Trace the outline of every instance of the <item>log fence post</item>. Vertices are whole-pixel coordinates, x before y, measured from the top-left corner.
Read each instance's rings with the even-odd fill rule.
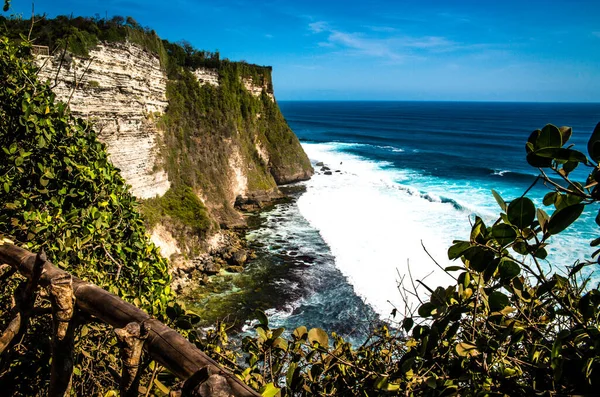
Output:
[[[13,307],[11,311],[13,317],[8,326],[0,337],[0,356],[9,350],[17,342],[18,342],[25,333],[31,316],[36,298],[36,290],[39,282],[43,267],[47,259],[43,248],[36,256],[31,277],[25,282],[20,284],[16,289],[13,300]],[[12,275],[16,269],[9,270],[2,275],[3,279]]]
[[[82,314],[117,328],[126,327],[130,322],[144,323],[149,331],[143,348],[153,360],[167,368],[177,377],[186,382],[186,389],[192,396],[213,397],[227,396],[244,397],[261,397],[259,394],[178,333],[140,309],[97,286],[79,279],[47,262],[43,266],[43,271],[39,277],[39,284],[48,289],[48,297],[52,304],[54,329],[52,345],[52,359],[50,396],[63,396],[69,392],[72,377],[73,363],[73,335]],[[36,256],[26,250],[0,240],[0,264],[7,264],[29,279],[35,278]],[[75,297],[78,314],[74,319]],[[173,390],[172,395],[179,394]]]
[[[71,275],[67,273],[62,273],[51,279],[47,288],[52,307],[53,322],[51,377],[48,395],[52,397],[62,397],[70,394],[72,379],[74,360],[74,333],[76,326],[76,322],[74,316],[75,300],[73,290],[73,279]]]
[[[122,362],[122,368],[120,386],[121,397],[134,397],[138,395],[139,382],[141,373],[139,370],[142,351],[144,342],[148,336],[150,328],[143,323],[132,322],[127,324],[124,328],[115,328],[115,332],[120,346],[120,351]]]

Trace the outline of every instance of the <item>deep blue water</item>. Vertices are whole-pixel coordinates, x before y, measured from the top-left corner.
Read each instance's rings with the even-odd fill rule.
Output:
[[[290,126],[300,139],[313,163],[320,161],[339,172],[327,177],[321,171],[307,184],[307,191],[298,201],[300,212],[319,233],[332,251],[336,267],[340,269],[357,294],[384,316],[393,305],[403,306],[396,283],[404,277],[425,278],[433,287],[446,281],[424,252],[423,245],[441,264],[449,264],[446,252],[453,239],[469,239],[470,221],[475,213],[490,223],[498,218],[500,210],[490,192],[494,188],[508,201],[520,196],[533,182],[538,171],[526,163],[525,144],[530,133],[548,123],[573,127],[572,145],[586,153],[587,140],[600,118],[600,104],[432,102],[281,102],[280,107]],[[549,246],[549,258],[543,265],[549,271],[563,272],[578,259],[589,259],[593,250],[588,244],[600,232],[594,221],[599,206],[588,206],[580,219],[562,234],[560,243]],[[528,195],[538,206],[548,189],[539,183]],[[583,181],[591,169],[582,166],[571,175],[574,179]],[[598,269],[587,268],[588,275]],[[598,273],[592,279],[599,281]]]
[[[451,102],[298,102],[282,101],[279,105],[289,124],[301,141],[325,143],[329,142],[354,143],[370,145],[344,149],[350,152],[373,160],[390,162],[397,168],[415,170],[435,177],[461,180],[468,178],[487,180],[494,171],[510,171],[501,182],[519,183],[530,182],[529,175],[537,175],[535,170],[526,163],[524,146],[530,133],[548,123],[560,126],[567,125],[572,127],[574,132],[571,142],[580,150],[585,151],[587,139],[600,119],[600,104],[509,103]],[[388,150],[391,148],[400,149],[404,152]]]
[[[413,289],[409,278],[421,280],[432,288],[453,283],[431,260],[430,255],[442,266],[450,265],[446,251],[455,239],[468,239],[472,217],[477,214],[490,224],[498,218],[500,210],[491,193],[494,188],[508,201],[520,196],[534,180],[538,172],[525,161],[525,143],[530,133],[548,123],[572,126],[574,147],[585,152],[587,140],[600,118],[600,104],[397,102],[279,102],[280,107],[290,126],[300,139],[317,172],[310,181],[300,183],[292,201],[258,214],[260,226],[246,235],[250,246],[256,250],[257,259],[251,262],[243,275],[234,277],[223,285],[219,300],[227,297],[230,306],[241,312],[261,308],[269,313],[272,325],[292,330],[297,326],[321,327],[360,342],[369,331],[369,324],[377,317],[387,319],[394,307],[401,313],[416,306],[416,301],[404,288]],[[563,272],[578,259],[588,259],[594,250],[588,244],[600,232],[594,221],[599,206],[588,206],[581,218],[561,234],[560,244],[550,244],[548,260],[541,264],[549,271]],[[539,206],[548,188],[537,186],[528,194]],[[575,178],[584,178],[589,170],[577,170]],[[426,295],[426,291],[418,286],[416,293]],[[594,286],[600,277],[593,273]],[[598,273],[597,266],[586,270]],[[206,306],[211,302],[198,302]]]

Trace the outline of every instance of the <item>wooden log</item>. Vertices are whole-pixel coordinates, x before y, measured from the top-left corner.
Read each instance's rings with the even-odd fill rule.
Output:
[[[67,273],[57,275],[51,279],[47,288],[52,307],[53,322],[51,377],[48,395],[52,397],[62,397],[70,394],[72,379],[74,360],[74,333],[76,326],[74,317],[75,305],[75,300],[73,290],[73,279],[71,275]]]
[[[150,317],[147,313],[95,285],[83,281],[74,277],[72,282],[78,310],[92,315],[104,322],[119,329],[131,322],[144,323],[151,328],[144,348],[152,358],[168,369],[180,379],[185,380],[204,367],[210,368],[211,373],[222,376],[226,381],[231,390],[231,395],[237,397],[256,397],[260,395],[233,375],[179,334],[159,321]],[[17,268],[20,273],[28,277],[32,275],[35,256],[22,248],[9,244],[0,245],[0,263],[6,263]],[[47,285],[55,275],[67,273],[53,266],[50,262],[46,262],[40,281],[40,285]]]
[[[26,331],[32,314],[36,297],[36,291],[38,284],[46,258],[46,253],[42,250],[36,256],[31,275],[26,283],[20,284],[16,289],[11,312],[13,317],[5,331],[0,336],[0,355],[2,355],[14,345],[18,341],[22,338]],[[13,271],[6,271],[3,275],[11,275],[17,269],[13,268]]]
[[[138,395],[138,389],[140,376],[139,369],[143,345],[148,335],[149,330],[144,323],[141,324],[133,322],[128,324],[123,328],[116,328],[115,332],[120,345],[120,350],[122,362],[122,369],[120,385],[120,392],[121,397],[134,397]]]

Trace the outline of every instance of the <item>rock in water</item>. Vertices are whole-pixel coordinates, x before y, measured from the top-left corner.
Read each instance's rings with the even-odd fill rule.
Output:
[[[243,266],[247,260],[247,254],[246,250],[242,249],[240,249],[233,254],[232,258],[234,265],[241,266]]]

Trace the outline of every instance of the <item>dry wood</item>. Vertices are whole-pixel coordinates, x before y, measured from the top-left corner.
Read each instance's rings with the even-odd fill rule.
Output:
[[[261,396],[233,375],[179,334],[159,321],[150,317],[147,313],[95,285],[73,278],[73,288],[78,310],[96,317],[100,320],[114,327],[119,328],[125,327],[129,322],[145,323],[150,329],[144,348],[154,360],[170,370],[173,374],[183,380],[187,379],[203,368],[209,369],[211,375],[219,375],[225,380],[231,391],[232,396],[256,397]],[[34,255],[25,250],[10,244],[0,245],[0,263],[6,263],[18,269],[20,273],[30,278],[33,272]],[[40,279],[40,286],[48,285],[54,276],[67,274],[46,261],[43,273]]]
[[[143,345],[148,335],[149,330],[144,323],[141,324],[133,322],[128,324],[123,328],[116,328],[115,331],[120,344],[120,350],[122,361],[122,372],[120,386],[121,397],[133,397],[138,395],[138,390],[140,374],[139,368]]]
[[[17,287],[13,300],[13,304],[11,309],[12,319],[6,329],[0,337],[0,356],[8,350],[17,342],[20,340],[25,333],[32,313],[36,297],[36,291],[43,267],[46,260],[46,255],[43,250],[35,256],[35,262],[34,262],[31,276],[26,283],[22,283]],[[11,270],[4,274],[12,275]]]
[[[54,397],[60,397],[70,395],[74,361],[74,333],[76,325],[74,317],[75,303],[73,288],[73,279],[71,275],[63,272],[63,274],[58,274],[51,279],[47,288],[52,307],[53,320],[52,353],[51,375],[49,391],[49,396]]]

